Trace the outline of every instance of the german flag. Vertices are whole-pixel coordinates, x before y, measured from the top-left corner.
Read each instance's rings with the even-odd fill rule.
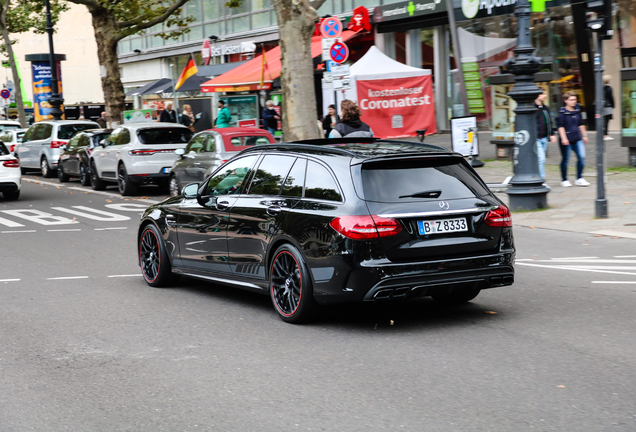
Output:
[[[198,70],[193,57],[191,53],[191,57],[185,67],[178,79],[175,85],[175,91],[179,89],[185,82],[188,79],[194,75],[198,74]]]

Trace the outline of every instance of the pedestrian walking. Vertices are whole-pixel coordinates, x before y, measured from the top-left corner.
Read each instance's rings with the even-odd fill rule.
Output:
[[[355,103],[346,99],[341,102],[341,122],[336,124],[334,128],[330,131],[329,138],[356,137],[373,137],[373,131],[368,125],[360,120],[361,112],[359,107]]]
[[[547,96],[546,92],[544,90],[537,98],[535,101],[535,105],[537,109],[536,117],[537,129],[537,146],[538,166],[541,177],[545,180],[545,166],[548,144],[549,142],[556,143],[556,138],[552,124],[551,112],[549,108],[545,103]]]
[[[268,100],[265,107],[262,112],[262,117],[265,129],[269,131],[273,136],[278,128],[278,121],[281,119],[277,112],[273,108],[275,103],[271,100]]]
[[[160,122],[168,122],[177,123],[177,118],[176,113],[172,108],[172,103],[167,103],[165,109],[161,112],[160,117]]]
[[[610,85],[611,79],[611,75],[603,75],[604,85],[604,89],[603,87],[604,95],[603,113],[604,123],[604,140],[613,140],[614,138],[610,137],[608,129],[609,121],[613,119],[613,109],[615,106],[612,87]]]
[[[583,172],[586,154],[585,147],[588,141],[587,132],[583,122],[580,109],[577,108],[577,97],[575,93],[571,92],[566,92],[563,97],[566,106],[559,108],[556,122],[561,142],[560,148],[562,156],[562,160],[560,165],[562,177],[561,187],[571,187],[572,185],[567,178],[567,172],[570,149],[577,155],[577,179],[574,183],[579,186],[588,186],[590,183],[583,178]]]
[[[216,128],[228,128],[231,121],[231,114],[229,110],[225,105],[225,101],[219,100],[217,105],[218,107],[218,113],[216,121]]]
[[[194,116],[191,106],[187,104],[183,104],[183,112],[181,116],[180,123],[189,128],[191,132],[195,132],[194,124],[199,120]]]
[[[328,108],[328,115],[324,119],[322,123],[322,129],[324,130],[325,138],[329,138],[329,135],[332,129],[335,128],[336,124],[340,122],[340,118],[336,112],[336,104],[331,104]]]
[[[106,112],[101,112],[100,118],[98,118],[95,122],[99,124],[101,128],[107,128],[107,121]]]

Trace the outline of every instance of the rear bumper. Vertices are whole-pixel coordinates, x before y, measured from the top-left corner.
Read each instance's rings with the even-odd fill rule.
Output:
[[[129,179],[132,183],[141,184],[150,184],[159,182],[169,179],[170,173],[166,173],[160,172],[161,173],[143,174],[128,174]]]
[[[14,182],[0,181],[0,192],[13,192],[17,191],[21,188],[20,187],[19,183]]]

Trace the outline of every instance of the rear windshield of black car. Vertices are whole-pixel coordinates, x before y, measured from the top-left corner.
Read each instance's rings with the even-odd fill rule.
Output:
[[[148,144],[152,145],[161,144],[187,144],[191,138],[193,134],[189,129],[181,128],[158,128],[154,129],[143,129],[138,131],[138,135],[139,141],[143,144]]]
[[[369,201],[398,203],[412,201],[441,200],[457,199],[483,196],[490,192],[459,158],[422,158],[405,160],[374,162],[362,164],[362,183],[365,199]],[[421,197],[409,197],[409,196],[427,191],[442,191],[439,196]],[[430,195],[438,195],[434,192]]]
[[[58,135],[58,139],[62,139],[67,140],[72,138],[76,133],[84,130],[93,129],[99,128],[99,126],[94,124],[68,124],[59,126]]]

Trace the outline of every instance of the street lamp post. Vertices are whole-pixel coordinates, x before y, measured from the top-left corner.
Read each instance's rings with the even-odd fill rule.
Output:
[[[48,34],[49,42],[49,60],[51,71],[51,89],[52,93],[49,102],[52,108],[51,114],[55,120],[60,120],[64,112],[61,108],[63,101],[59,94],[58,76],[57,63],[55,58],[53,40],[53,27],[51,17],[50,1],[46,0],[46,30]]]
[[[534,56],[535,50],[531,43],[530,28],[530,16],[531,12],[528,0],[518,0],[516,4],[515,15],[517,22],[518,41],[517,46],[514,50],[515,56],[506,61],[506,66],[515,77],[515,84],[512,91],[507,94],[517,102],[514,139],[515,143],[514,154],[514,175],[510,182],[510,187],[507,192],[511,210],[535,210],[547,207],[547,193],[551,190],[546,186],[542,185],[544,181],[539,173],[536,140],[537,142],[536,109],[534,102],[543,91],[534,84],[534,75],[539,69],[542,62],[542,58]]]

